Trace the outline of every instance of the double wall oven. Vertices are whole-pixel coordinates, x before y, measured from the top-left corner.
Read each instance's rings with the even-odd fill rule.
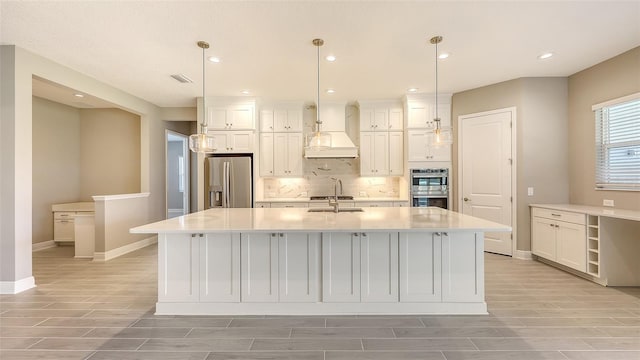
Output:
[[[434,168],[430,169],[410,169],[410,192],[411,206],[416,207],[424,207],[433,206],[448,209],[449,205],[448,199],[449,195],[449,182],[448,169],[444,168]]]

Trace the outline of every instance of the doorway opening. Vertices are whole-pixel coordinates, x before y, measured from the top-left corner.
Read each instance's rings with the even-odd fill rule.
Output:
[[[166,130],[166,219],[189,214],[189,159],[188,138],[186,135],[168,130]]]

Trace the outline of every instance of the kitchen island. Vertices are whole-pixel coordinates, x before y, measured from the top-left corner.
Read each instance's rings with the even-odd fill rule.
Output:
[[[158,233],[158,296],[156,315],[253,314],[486,314],[484,283],[483,234],[487,231],[509,231],[510,227],[438,208],[393,207],[389,208],[365,208],[361,211],[345,208],[340,213],[303,208],[270,209],[252,208],[211,209],[134,228],[131,233]]]

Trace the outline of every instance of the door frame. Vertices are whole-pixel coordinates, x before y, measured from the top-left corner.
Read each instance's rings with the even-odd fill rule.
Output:
[[[179,137],[183,140],[184,170],[185,177],[184,182],[183,205],[185,214],[191,213],[190,212],[190,161],[188,142],[188,136],[165,128],[165,201],[165,217],[169,219],[169,213],[168,198],[167,194],[168,190],[168,179],[169,175],[168,166],[168,151],[169,135]]]
[[[511,112],[511,157],[512,161],[511,172],[511,196],[512,200],[511,213],[512,230],[511,253],[513,258],[520,258],[517,248],[517,206],[518,202],[517,196],[518,192],[517,183],[517,131],[517,109],[516,106],[462,115],[458,115],[457,124],[458,131],[457,136],[457,172],[458,176],[457,187],[457,205],[458,209],[462,214],[463,204],[463,196],[462,192],[463,186],[463,182],[462,135],[462,122],[466,119],[506,112]]]

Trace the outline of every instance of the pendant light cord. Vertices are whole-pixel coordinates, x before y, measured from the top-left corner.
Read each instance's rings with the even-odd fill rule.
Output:
[[[438,119],[438,126],[439,126],[438,105],[438,42],[440,41],[436,41],[435,44],[435,118]]]
[[[205,72],[205,48],[203,45],[202,50],[202,76],[203,78],[202,89],[203,98],[202,103],[203,111],[202,115],[201,132],[206,133],[205,129],[204,129],[206,125],[206,109],[205,102],[206,104],[205,96],[206,92],[205,91],[205,85],[206,81]]]
[[[317,45],[317,93],[316,108],[317,112],[316,117],[316,130],[319,134],[320,130],[320,126],[322,123],[320,119],[320,111],[319,113],[320,107],[320,76],[319,55],[319,51],[320,47],[321,46]]]

